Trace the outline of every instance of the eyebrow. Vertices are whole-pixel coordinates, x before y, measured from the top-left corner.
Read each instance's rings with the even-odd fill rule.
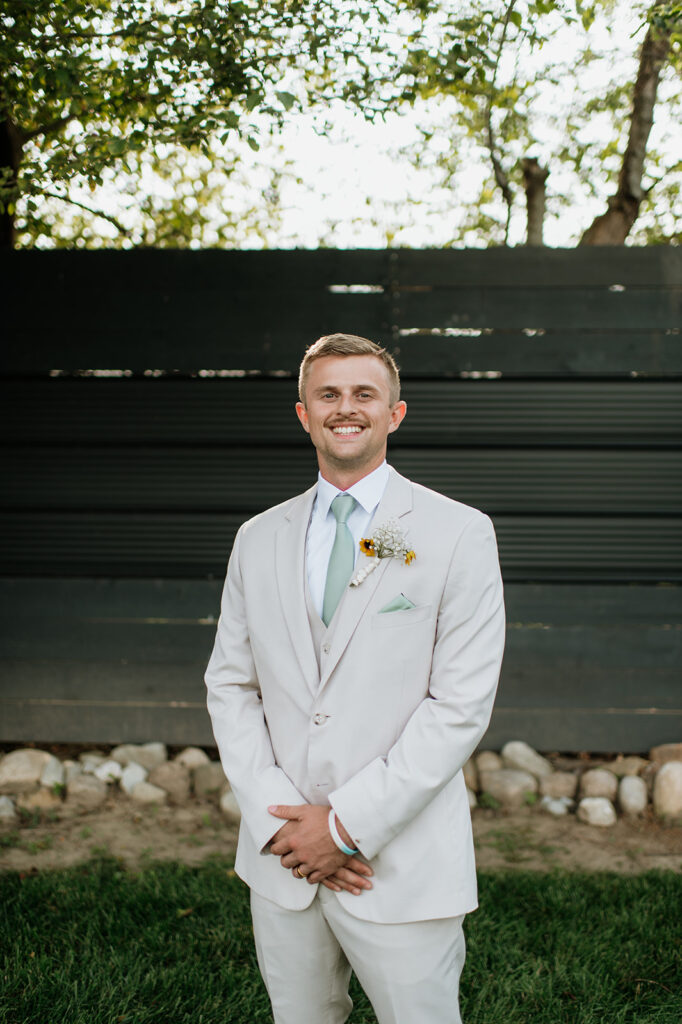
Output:
[[[369,391],[378,392],[379,388],[375,385],[371,384],[359,384],[353,387],[353,391]],[[314,389],[314,393],[321,394],[330,391],[338,391],[339,387],[336,385],[328,385],[326,386],[321,386]]]

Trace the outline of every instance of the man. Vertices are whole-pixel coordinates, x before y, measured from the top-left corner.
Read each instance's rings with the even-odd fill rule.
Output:
[[[278,1024],[343,1024],[351,1009],[347,983],[353,968],[371,1001],[380,1024],[459,1024],[458,985],[464,959],[463,916],[477,906],[471,822],[462,768],[488,726],[505,639],[502,590],[493,528],[484,514],[404,479],[385,464],[387,436],[398,428],[406,412],[394,359],[384,350],[363,338],[339,334],[319,339],[306,353],[300,369],[297,415],[318,453],[319,481],[310,490],[250,520],[239,530],[229,563],[215,645],[206,676],[209,709],[222,762],[243,814],[235,868],[249,887],[258,961]]]

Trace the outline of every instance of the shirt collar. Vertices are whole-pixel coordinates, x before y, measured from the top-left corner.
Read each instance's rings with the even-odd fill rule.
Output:
[[[324,519],[329,512],[332,501],[339,493],[347,493],[353,496],[367,514],[373,512],[382,498],[389,476],[389,466],[385,460],[378,468],[354,484],[345,492],[341,491],[327,480],[318,471],[318,485],[316,499],[317,511]]]

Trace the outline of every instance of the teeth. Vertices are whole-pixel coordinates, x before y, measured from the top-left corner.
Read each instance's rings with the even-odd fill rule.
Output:
[[[346,427],[337,427],[333,428],[333,432],[339,434],[350,434],[357,433],[361,432],[362,428],[353,426]]]

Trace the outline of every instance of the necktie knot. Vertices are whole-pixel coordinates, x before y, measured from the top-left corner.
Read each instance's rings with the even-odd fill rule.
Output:
[[[339,494],[333,500],[331,504],[331,511],[338,524],[342,524],[346,523],[355,505],[355,500],[353,496],[349,494]]]

